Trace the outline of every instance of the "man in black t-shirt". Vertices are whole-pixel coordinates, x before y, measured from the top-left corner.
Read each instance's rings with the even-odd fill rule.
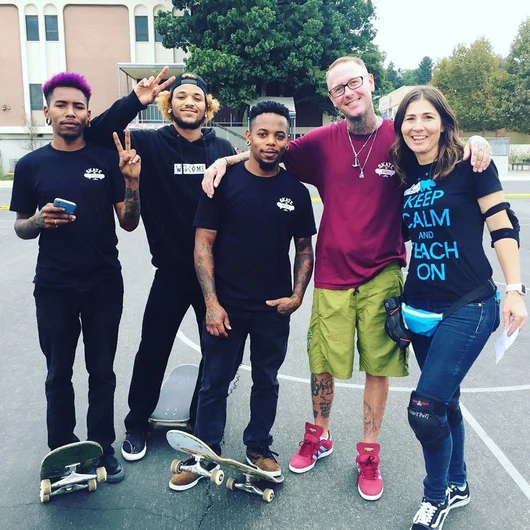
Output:
[[[242,360],[246,338],[250,335],[253,385],[250,398],[251,418],[243,436],[249,464],[275,477],[281,476],[281,469],[270,449],[273,440],[270,432],[275,420],[278,397],[277,373],[286,355],[290,316],[300,305],[313,270],[313,253],[311,237],[316,231],[309,191],[294,176],[279,167],[282,154],[289,146],[289,112],[285,106],[269,101],[260,103],[250,110],[250,130],[246,134],[251,151],[250,159],[231,168],[212,201],[202,194],[194,223],[197,228],[195,239],[195,267],[206,305],[206,316],[201,335],[204,370],[199,397],[195,435],[219,453],[226,420],[226,402],[229,386]],[[200,464],[193,458],[186,462],[182,472],[173,476],[169,488],[180,491],[194,487],[203,476],[195,472]],[[289,248],[293,238],[295,242],[294,288],[291,283]]]
[[[85,361],[89,377],[89,400],[87,420],[88,439],[100,443],[104,451],[101,464],[107,468],[108,482],[120,482],[124,476],[123,468],[114,456],[114,397],[116,378],[113,369],[123,298],[123,284],[118,256],[114,217],[115,211],[122,228],[130,232],[138,226],[140,211],[138,185],[141,159],[130,146],[130,135],[126,133],[124,150],[116,136],[119,159],[113,151],[85,143],[83,133],[90,120],[89,102],[92,91],[83,76],[73,73],[62,73],[51,78],[42,88],[46,101],[44,109],[47,124],[53,127],[53,139],[51,143],[23,157],[16,165],[10,209],[16,212],[15,232],[22,239],[39,239],[39,251],[34,282],[39,341],[47,363],[46,383],[48,444],[51,450],[79,440],[73,432],[76,424],[72,375],[75,352],[81,329],[85,346]]]
[[[141,155],[143,173],[140,183],[142,199],[142,217],[152,258],[152,263],[156,270],[143,316],[141,340],[135,359],[128,397],[129,411],[125,419],[126,437],[122,444],[121,452],[125,461],[138,461],[146,455],[149,419],[157,404],[164,375],[179,327],[188,309],[193,308],[199,330],[205,314],[204,302],[194,269],[193,252],[195,231],[193,221],[201,192],[201,183],[204,170],[216,158],[233,154],[234,150],[228,140],[217,137],[213,129],[202,127],[204,123],[212,119],[220,103],[209,94],[206,82],[199,76],[189,72],[163,82],[169,68],[165,67],[158,76],[140,81],[131,94],[115,102],[106,112],[94,119],[91,127],[85,131],[85,136],[103,144],[108,143],[114,130],[123,129],[143,109],[156,100],[162,114],[169,124],[156,130],[135,130],[131,132],[133,145]],[[190,407],[190,425],[194,426],[198,392],[202,370],[201,361],[197,384]]]

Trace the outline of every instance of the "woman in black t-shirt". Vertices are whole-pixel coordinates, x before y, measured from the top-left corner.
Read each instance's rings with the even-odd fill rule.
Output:
[[[494,163],[481,174],[474,173],[467,162],[463,163],[463,145],[457,136],[458,130],[455,116],[441,92],[434,87],[424,86],[412,89],[400,104],[394,122],[396,140],[391,150],[394,166],[404,182],[403,219],[411,235],[412,252],[404,294],[409,310],[407,318],[415,354],[422,372],[408,407],[409,423],[422,446],[427,474],[424,483],[424,497],[410,530],[440,529],[450,509],[465,505],[470,501],[464,457],[464,428],[459,403],[460,385],[492,333],[499,326],[499,297],[491,280],[492,270],[484,251],[482,240],[484,219],[488,227],[507,285],[502,314],[509,335],[525,326],[527,314],[522,297],[525,293],[521,278],[518,248],[518,233],[513,227],[498,175]],[[439,317],[465,295],[476,292],[477,296],[445,318]],[[433,323],[434,330],[419,332],[412,319]]]

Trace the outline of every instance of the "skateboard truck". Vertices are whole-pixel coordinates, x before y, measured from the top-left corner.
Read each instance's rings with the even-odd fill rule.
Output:
[[[220,469],[215,469],[210,472],[201,465],[202,457],[195,454],[195,463],[192,465],[186,465],[183,461],[176,459],[171,463],[170,468],[171,472],[175,474],[179,474],[185,471],[209,478],[211,483],[218,486],[222,484],[224,480],[224,472]]]
[[[261,496],[264,501],[268,503],[272,502],[274,496],[274,492],[271,488],[267,488],[263,490],[255,485],[256,478],[249,474],[244,474],[245,478],[245,482],[241,482],[237,481],[234,477],[230,477],[227,479],[226,486],[230,491],[240,490],[244,491]]]

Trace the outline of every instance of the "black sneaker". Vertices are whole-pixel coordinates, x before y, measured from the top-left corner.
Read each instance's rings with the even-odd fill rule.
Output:
[[[410,530],[442,530],[444,522],[450,509],[447,497],[444,503],[437,503],[433,501],[430,501],[424,498],[422,501],[420,508],[413,518],[413,524]]]
[[[470,501],[470,497],[469,484],[466,482],[465,486],[462,489],[454,485],[450,485],[447,491],[448,496],[449,508],[451,509],[467,505]]]
[[[145,433],[127,432],[126,437],[122,444],[121,451],[123,458],[127,461],[137,461],[141,459],[145,456],[147,448],[146,441],[147,437]]]
[[[107,478],[106,482],[111,483],[117,483],[123,480],[125,475],[124,470],[122,466],[118,461],[113,454],[105,454],[101,457],[99,465],[105,467],[107,472]]]

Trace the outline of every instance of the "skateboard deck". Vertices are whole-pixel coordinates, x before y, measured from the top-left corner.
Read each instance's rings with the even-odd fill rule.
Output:
[[[174,368],[162,385],[159,399],[156,407],[149,420],[152,424],[160,424],[168,427],[185,425],[190,419],[190,407],[198,376],[199,366],[191,364],[183,364]]]
[[[274,496],[274,491],[269,488],[262,490],[254,484],[258,481],[266,481],[278,484],[284,482],[285,476],[273,477],[247,464],[232,459],[219,456],[206,444],[196,437],[185,432],[175,430],[171,430],[166,434],[168,442],[173,449],[195,456],[199,461],[203,459],[217,464],[222,468],[228,468],[244,475],[244,481],[238,481],[232,477],[228,478],[226,485],[229,490],[239,490],[260,495],[267,502],[271,502]],[[178,460],[174,460],[171,465],[171,472],[178,473],[185,471],[196,472],[204,476],[209,477],[212,483],[219,485],[223,482],[224,476],[222,470],[216,470],[210,473],[197,464],[189,466]]]
[[[41,502],[48,502],[52,496],[85,489],[94,492],[97,488],[97,483],[106,481],[107,474],[104,467],[95,468],[97,461],[104,453],[99,443],[88,441],[71,443],[57,448],[46,455],[41,464],[40,477],[41,481],[40,496]]]

